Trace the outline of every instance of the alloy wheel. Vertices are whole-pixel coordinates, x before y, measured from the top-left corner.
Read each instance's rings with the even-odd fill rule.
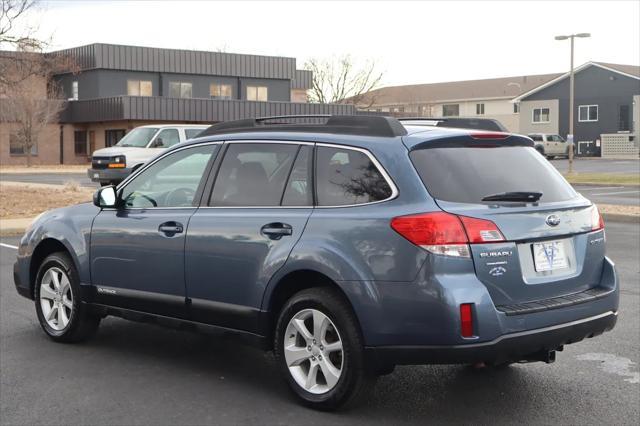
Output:
[[[61,331],[69,324],[73,311],[73,294],[69,279],[66,273],[61,269],[57,267],[50,267],[43,275],[40,284],[39,298],[43,316],[49,326],[56,331]]]
[[[343,344],[338,330],[328,316],[316,309],[304,309],[291,318],[286,329],[284,341],[284,356],[290,373],[298,385],[308,392],[315,394],[322,394],[328,392],[335,387],[341,377],[344,359]]]

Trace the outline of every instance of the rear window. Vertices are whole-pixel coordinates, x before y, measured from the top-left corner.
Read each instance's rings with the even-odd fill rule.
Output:
[[[434,198],[446,201],[464,203],[481,203],[482,197],[505,192],[542,192],[541,202],[555,202],[568,200],[578,196],[573,189],[546,159],[531,147],[474,148],[464,147],[461,148],[428,148],[411,152],[410,157],[428,191]]]

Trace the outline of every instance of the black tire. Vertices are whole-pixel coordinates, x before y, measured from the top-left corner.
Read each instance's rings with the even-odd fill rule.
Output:
[[[48,337],[57,342],[70,343],[82,341],[87,339],[94,335],[100,323],[100,317],[88,311],[88,307],[80,301],[79,277],[76,269],[69,255],[64,252],[57,252],[46,257],[40,266],[36,278],[34,292],[35,305],[37,316],[41,326]],[[57,330],[48,324],[44,316],[43,309],[40,299],[41,285],[44,274],[52,267],[58,268],[67,275],[71,289],[72,295],[72,306],[68,324],[60,330]]]
[[[543,148],[538,146],[539,147],[535,147],[536,151],[542,155],[544,156],[545,155],[544,150]]]
[[[552,156],[550,155],[545,157],[549,160],[553,160],[555,157],[556,156]]]
[[[304,290],[294,295],[286,302],[279,315],[275,332],[274,345],[277,364],[290,388],[303,404],[311,408],[325,411],[329,411],[357,403],[374,384],[376,376],[367,368],[364,357],[363,339],[360,333],[357,320],[349,305],[339,293],[331,289],[322,287]],[[287,364],[284,353],[284,339],[287,327],[294,316],[305,309],[313,309],[319,311],[328,317],[335,327],[342,342],[343,353],[341,375],[334,387],[325,393],[317,394],[309,392],[299,385],[293,377]]]

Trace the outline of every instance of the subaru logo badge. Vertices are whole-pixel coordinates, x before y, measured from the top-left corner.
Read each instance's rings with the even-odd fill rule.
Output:
[[[560,224],[560,217],[554,214],[547,216],[546,220],[545,221],[547,225],[552,226],[556,226]]]

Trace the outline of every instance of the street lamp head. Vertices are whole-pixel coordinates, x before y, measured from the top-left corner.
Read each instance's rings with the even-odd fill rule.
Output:
[[[569,38],[569,36],[555,36],[555,40],[565,40]]]
[[[574,35],[576,36],[574,37],[586,38],[590,37],[590,33],[579,33]]]

